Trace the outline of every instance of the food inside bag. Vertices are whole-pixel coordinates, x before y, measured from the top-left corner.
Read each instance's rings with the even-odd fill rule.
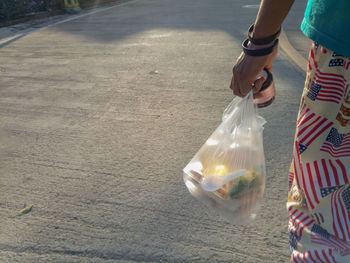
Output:
[[[253,102],[253,97],[252,92],[243,98],[235,98],[227,108],[224,113],[222,122],[183,170],[185,183],[191,194],[211,207],[235,223],[245,223],[254,217],[258,205],[263,196],[265,184],[265,162],[264,158],[262,134],[265,120],[257,114],[257,109]]]

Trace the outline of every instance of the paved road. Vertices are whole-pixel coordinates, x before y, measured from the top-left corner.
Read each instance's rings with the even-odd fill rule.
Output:
[[[261,211],[253,223],[245,226],[234,226],[216,215],[190,196],[183,183],[181,170],[218,124],[223,110],[233,97],[228,87],[233,62],[241,50],[240,44],[249,25],[255,18],[257,0],[218,1],[212,0],[148,0],[134,1],[31,33],[0,48],[0,85],[0,170],[0,262],[118,262],[123,263],[150,262],[287,262],[289,256],[286,209],[287,181],[297,110],[305,76],[281,52],[275,63],[274,77],[278,91],[276,102],[260,112],[267,120],[264,136],[267,167],[267,187]],[[34,204],[32,211],[20,217],[14,217],[17,211],[30,204]]]
[[[308,38],[301,32],[300,27],[303,17],[307,2],[308,1],[300,0],[295,2],[291,9],[289,14],[283,24],[283,28],[287,35],[289,41],[295,50],[299,52],[299,54],[307,60],[308,58],[308,53],[310,49],[311,40]],[[305,68],[306,71],[306,65]]]

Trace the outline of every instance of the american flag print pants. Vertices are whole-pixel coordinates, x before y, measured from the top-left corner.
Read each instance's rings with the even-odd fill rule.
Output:
[[[306,79],[297,119],[295,136],[293,148],[293,158],[289,173],[289,188],[287,206],[289,217],[288,229],[289,233],[289,245],[291,252],[291,262],[299,262],[303,263],[310,262],[350,262],[350,58],[327,49],[317,43],[313,43],[310,49]]]

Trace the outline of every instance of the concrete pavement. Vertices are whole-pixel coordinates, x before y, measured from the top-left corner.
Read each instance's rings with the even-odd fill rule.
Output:
[[[280,46],[283,50],[293,62],[296,65],[303,71],[306,72],[308,55],[312,41],[303,34],[300,29],[304,13],[306,7],[307,1],[295,1],[283,25],[283,31],[280,38]]]
[[[286,19],[283,24],[283,27],[287,35],[289,41],[294,48],[306,59],[308,58],[308,54],[311,44],[311,40],[309,39],[301,32],[300,27],[303,19],[304,13],[306,7],[307,1],[295,1]]]
[[[267,186],[262,208],[254,222],[246,226],[234,226],[203,206],[188,193],[182,181],[182,169],[219,123],[222,112],[232,98],[232,92],[228,89],[233,62],[241,51],[240,44],[257,11],[255,0],[223,1],[148,0],[134,1],[46,28],[26,34],[2,47],[0,51],[1,62],[0,79],[0,170],[0,262],[190,262],[287,262],[289,255],[287,226],[288,222],[285,206],[288,185],[287,181],[297,110],[305,75],[293,64],[282,50],[274,65],[274,74],[277,90],[276,102],[260,112],[268,120],[264,134],[267,169]],[[15,217],[16,212],[30,204],[34,204],[33,210],[26,215]]]

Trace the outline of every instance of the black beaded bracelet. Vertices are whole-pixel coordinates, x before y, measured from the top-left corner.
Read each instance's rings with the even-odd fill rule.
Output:
[[[270,43],[274,41],[279,35],[281,31],[281,28],[275,33],[274,34],[264,38],[255,38],[253,37],[253,33],[255,25],[256,24],[252,24],[249,29],[248,32],[248,38],[250,42],[256,45],[265,45]]]
[[[275,40],[271,46],[265,48],[257,49],[250,49],[248,48],[248,44],[250,40],[248,39],[246,39],[242,44],[243,50],[246,55],[251,56],[264,56],[272,53],[276,45],[277,47],[278,43],[278,39]]]

